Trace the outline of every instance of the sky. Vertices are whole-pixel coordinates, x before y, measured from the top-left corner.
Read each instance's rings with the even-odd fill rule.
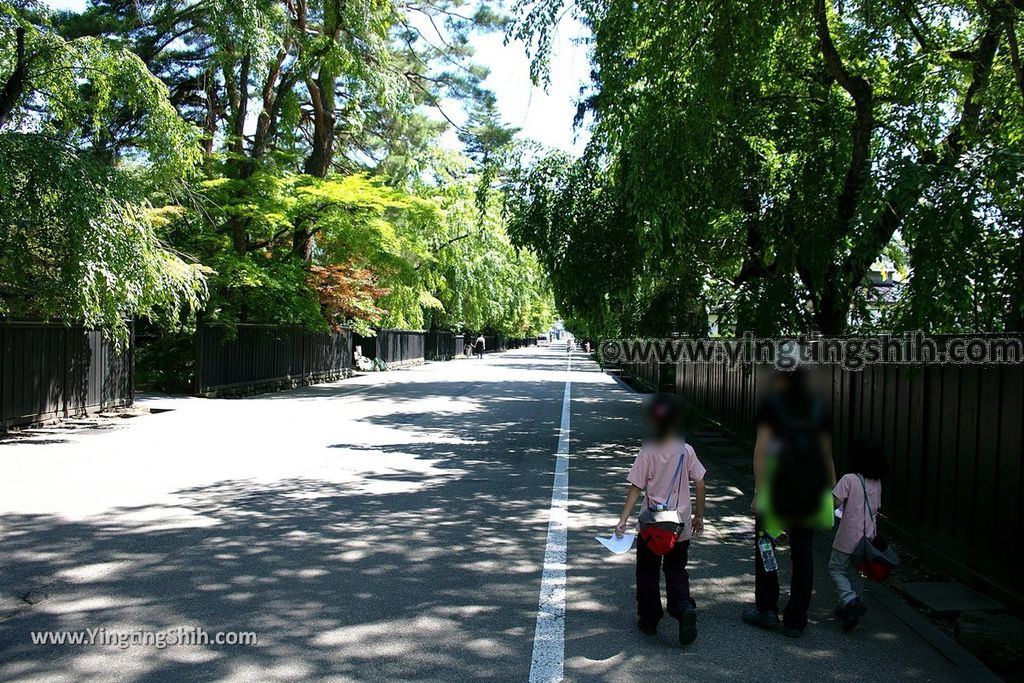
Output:
[[[491,72],[484,85],[496,93],[501,113],[507,124],[521,128],[524,135],[548,146],[580,154],[588,138],[585,130],[574,131],[573,124],[581,86],[589,82],[590,69],[586,45],[577,44],[576,40],[586,35],[587,29],[571,18],[565,17],[559,26],[551,65],[550,82],[546,90],[531,84],[529,73],[530,61],[522,44],[515,42],[505,45],[502,34],[493,34],[476,37],[473,42],[476,49],[476,61],[489,67]]]
[[[476,53],[475,61],[488,67],[492,71],[484,84],[496,94],[500,111],[507,125],[522,128],[521,135],[553,148],[576,154],[581,153],[588,139],[586,130],[575,131],[573,125],[580,88],[589,81],[588,47],[575,42],[586,35],[586,29],[570,17],[564,17],[558,28],[550,70],[550,83],[545,89],[531,84],[529,72],[530,61],[522,44],[517,42],[506,44],[502,33],[475,35],[472,40]],[[51,8],[81,11],[87,4],[87,0],[45,0]],[[444,137],[443,144],[458,145],[456,137],[452,134]]]

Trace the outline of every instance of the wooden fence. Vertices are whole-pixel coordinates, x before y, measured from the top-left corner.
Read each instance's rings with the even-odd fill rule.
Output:
[[[452,360],[457,353],[462,353],[462,346],[458,339],[456,334],[452,332],[427,332],[424,336],[424,356],[426,360],[439,361]]]
[[[537,338],[535,337],[517,338],[508,339],[506,345],[507,349],[517,349],[537,346]]]
[[[666,382],[672,383],[672,365],[660,363],[655,358],[647,361],[637,362],[621,362],[609,367],[618,370],[625,379],[636,381],[645,389],[651,391],[671,391],[671,384],[666,388]]]
[[[838,472],[846,472],[848,444],[857,433],[871,434],[882,442],[892,470],[883,487],[883,512],[890,525],[925,552],[943,559],[952,572],[965,581],[983,584],[1011,602],[1021,605],[1024,558],[1024,479],[1022,435],[1024,420],[1024,366],[1019,364],[875,365],[854,372],[837,366],[815,366],[810,376],[813,387],[825,398],[830,411]],[[748,437],[753,437],[756,408],[770,387],[774,369],[766,364],[730,369],[725,363],[677,364],[675,386],[690,402]]]
[[[379,330],[377,337],[377,358],[385,363],[390,367],[422,363],[425,359],[425,333],[421,331],[399,330]]]
[[[0,429],[60,418],[72,417],[109,408],[132,405],[133,399],[133,348],[131,336],[126,347],[118,348],[109,335],[100,331],[54,324],[31,322],[0,321]]]
[[[206,396],[240,395],[270,391],[344,378],[352,373],[353,361],[352,334],[347,331],[336,333],[321,333],[269,325],[242,324],[230,329],[220,325],[200,325],[196,337],[196,368],[193,380],[194,394]]]
[[[378,359],[392,368],[418,364],[428,360],[449,360],[462,353],[464,336],[446,332],[428,332],[405,330],[380,330],[374,336],[364,337],[349,332],[328,334],[274,326],[245,324],[230,328],[210,324],[198,326],[196,349],[196,369],[193,381],[193,394],[206,396],[244,395],[339,379],[349,375],[354,369],[354,351],[358,347],[364,357]],[[487,337],[489,351],[504,350],[508,345],[503,337]],[[516,347],[529,344],[531,339],[514,340]]]

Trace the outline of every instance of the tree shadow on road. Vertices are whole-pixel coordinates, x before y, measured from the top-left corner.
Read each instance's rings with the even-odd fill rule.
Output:
[[[325,471],[270,482],[247,479],[219,481],[173,492],[178,504],[114,508],[101,517],[72,520],[53,515],[5,515],[1,588],[11,597],[35,600],[3,622],[1,679],[107,680],[115,669],[124,681],[218,680],[247,677],[253,680],[423,680],[502,680],[525,677],[529,666],[546,529],[552,455],[557,442],[558,410],[537,411],[533,396],[557,403],[560,387],[530,379],[488,388],[486,401],[468,394],[453,396],[447,382],[412,383],[403,397],[366,396],[360,408],[370,413],[359,421],[386,430],[381,443],[368,444],[340,433],[326,448],[333,454]],[[258,646],[136,646],[123,650],[110,646],[33,646],[30,632],[96,629],[161,631],[180,627],[258,633]],[[424,409],[423,404],[443,398],[449,412]]]

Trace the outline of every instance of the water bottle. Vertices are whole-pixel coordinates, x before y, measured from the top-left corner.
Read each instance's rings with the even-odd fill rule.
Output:
[[[763,566],[766,572],[771,573],[777,571],[778,567],[775,556],[772,541],[768,534],[763,533],[758,536],[757,546],[761,556]]]

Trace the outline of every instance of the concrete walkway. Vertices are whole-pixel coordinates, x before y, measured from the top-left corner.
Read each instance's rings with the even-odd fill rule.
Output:
[[[444,363],[244,400],[148,399],[143,404],[168,411],[131,419],[109,430],[52,435],[23,442],[0,442],[0,681],[264,681],[525,680],[529,677],[566,376],[564,348],[552,347]],[[610,530],[624,494],[623,480],[641,437],[640,397],[578,356],[572,372],[568,553],[564,649],[560,651],[565,680],[648,680],[656,676],[697,680],[964,680],[965,672],[870,595],[863,629],[845,636],[830,615],[833,593],[820,564],[810,630],[799,642],[740,624],[739,613],[752,599],[751,522],[742,488],[747,457],[707,430],[691,438],[709,471],[708,529],[691,551],[692,586],[700,607],[699,637],[689,649],[679,649],[669,621],[655,640],[635,631],[631,556],[611,557],[592,538]],[[36,645],[32,632],[105,629],[108,634],[181,628],[258,634],[256,646]]]

